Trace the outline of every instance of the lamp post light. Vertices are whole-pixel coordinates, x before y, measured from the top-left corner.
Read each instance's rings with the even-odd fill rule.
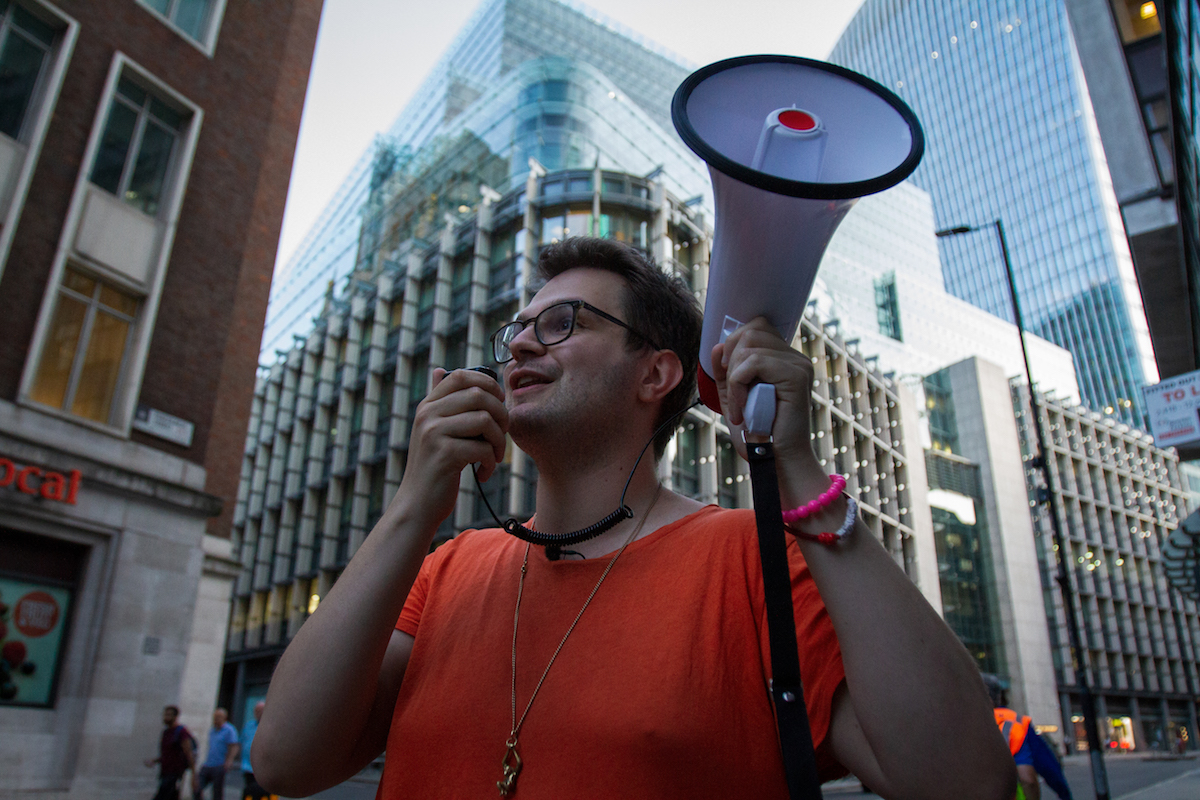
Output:
[[[1015,322],[1018,330],[1037,447],[1033,465],[1041,470],[1046,492],[1038,495],[1038,503],[1047,502],[1058,563],[1057,580],[1063,600],[1076,680],[1079,688],[1097,800],[1109,800],[1109,792],[1094,698],[1090,690],[1089,669],[1076,616],[1075,597],[1067,564],[1068,554],[1059,519],[1058,503],[1041,423],[1041,407],[1034,386],[1025,339],[1025,331],[1011,262],[1001,219],[996,219],[988,226],[958,226],[936,231],[935,236],[942,238],[993,228],[999,240]]]

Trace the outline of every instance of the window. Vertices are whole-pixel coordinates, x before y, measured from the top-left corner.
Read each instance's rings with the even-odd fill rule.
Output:
[[[738,508],[738,497],[737,484],[743,481],[738,468],[739,458],[731,441],[722,438],[718,440],[717,449],[717,476],[718,504],[725,508]]]
[[[0,527],[0,601],[6,606],[3,639],[6,665],[0,685],[0,708],[8,706],[51,707],[55,705],[60,673],[64,664],[77,589],[86,563],[87,549],[77,544]]]
[[[1110,0],[1114,18],[1124,43],[1130,43],[1161,32],[1161,24],[1158,11],[1157,3],[1144,0]]]
[[[687,423],[676,432],[677,451],[672,466],[673,488],[678,492],[690,497],[698,496],[700,488],[699,436],[694,423]]]
[[[16,228],[27,198],[30,185],[79,28],[75,21],[39,0],[0,0],[0,273],[4,270]]]
[[[20,6],[0,0],[0,133],[21,141],[21,133],[37,93],[39,81],[50,58],[55,38],[55,30]]]
[[[875,296],[877,311],[877,320],[880,333],[884,334],[897,341],[903,341],[896,283],[895,273],[890,273],[875,280]]]
[[[221,0],[139,0],[146,6],[158,13],[174,28],[192,40],[202,45],[210,45],[211,32],[215,27],[214,22],[224,4]]]
[[[565,212],[557,212],[552,216],[542,218],[542,229],[541,244],[547,244],[554,243],[569,237],[590,235],[592,231],[592,214],[581,211],[569,211]]]
[[[173,150],[187,118],[126,77],[122,77],[112,101],[90,177],[92,183],[124,200],[128,204],[152,216],[157,214],[167,181]]]
[[[614,210],[600,214],[598,230],[595,235],[605,238],[609,238],[646,249],[649,236],[649,221],[634,212],[627,212],[623,210]]]
[[[139,304],[138,299],[113,286],[68,267],[65,272],[30,396],[33,401],[103,424],[112,424],[113,403]]]
[[[84,168],[79,172],[59,250],[40,308],[34,345],[21,378],[20,400],[128,435],[135,411],[135,399],[151,338],[175,230],[203,116],[202,110],[119,52],[113,56],[105,88],[88,142]]]

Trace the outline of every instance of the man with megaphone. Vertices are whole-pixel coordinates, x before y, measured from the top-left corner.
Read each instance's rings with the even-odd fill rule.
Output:
[[[694,391],[701,316],[689,289],[623,244],[580,238],[548,247],[538,262],[544,284],[524,310],[492,338],[504,385],[476,370],[434,371],[433,387],[416,412],[403,482],[386,511],[327,596],[288,647],[275,673],[252,753],[256,780],[282,795],[305,796],[353,776],[387,747],[379,797],[788,797],[772,702],[763,590],[753,512],[705,506],[660,486],[656,462]],[[813,454],[809,426],[813,366],[761,318],[737,329],[711,353],[721,404],[737,441],[748,388],[759,382],[775,385],[778,411],[771,432],[780,491],[790,528],[787,558],[807,713],[821,778],[852,772],[883,797],[1011,799],[1016,786],[1012,759],[997,732],[979,673],[960,643],[864,525]],[[536,515],[490,530],[468,531],[426,556],[437,527],[453,510],[465,466],[485,481],[504,457],[508,435],[537,465]]]

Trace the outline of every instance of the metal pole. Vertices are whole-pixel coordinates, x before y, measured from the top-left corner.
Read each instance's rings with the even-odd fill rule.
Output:
[[[1080,694],[1091,761],[1093,781],[1097,800],[1109,800],[1109,789],[1100,738],[1094,698],[1090,689],[1089,668],[1076,616],[1075,597],[1067,564],[1069,554],[1065,544],[1060,522],[1057,496],[1049,463],[1041,421],[1041,407],[1034,386],[1025,339],[1025,333],[1015,280],[1001,219],[995,219],[993,226],[999,239],[1015,322],[1018,329],[1037,447],[1037,453],[1032,464],[1041,470],[1045,486],[1053,537],[1058,556],[1058,568],[1057,581],[1063,601],[1075,675]],[[975,231],[981,228],[962,226],[936,232],[939,237]]]

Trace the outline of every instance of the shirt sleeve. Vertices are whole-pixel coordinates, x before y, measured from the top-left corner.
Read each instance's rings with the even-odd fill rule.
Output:
[[[431,588],[436,573],[441,563],[457,546],[458,537],[442,544],[425,557],[396,624],[396,629],[415,638]]]
[[[429,591],[432,555],[425,558],[396,624],[396,629],[411,636],[415,637]]]

